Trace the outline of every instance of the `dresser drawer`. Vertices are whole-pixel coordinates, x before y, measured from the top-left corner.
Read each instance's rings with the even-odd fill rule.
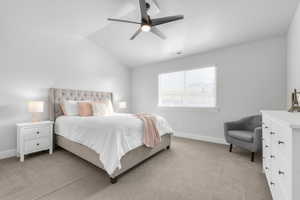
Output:
[[[277,139],[275,149],[280,156],[281,157],[285,158],[287,162],[288,161],[289,162],[291,158],[290,156],[292,155],[291,152],[292,145],[291,136],[288,131],[284,131],[284,132],[279,133],[277,137],[275,138]]]
[[[264,162],[264,167],[263,165],[264,168],[263,169],[265,174],[267,178],[267,180],[272,180],[272,174],[271,176],[272,173],[271,162]]]
[[[25,141],[24,148],[25,154],[32,153],[38,151],[45,150],[50,148],[50,138],[48,137],[43,137],[45,138],[40,138],[32,140]]]
[[[273,200],[288,200],[285,196],[283,191],[280,185],[280,183],[279,185],[276,181],[275,183],[276,184],[273,188],[273,192],[272,190],[273,196]]]
[[[42,137],[46,137],[50,136],[51,133],[49,132],[51,131],[50,127],[37,127],[35,128],[25,128],[21,131],[23,131],[23,136],[25,140],[29,140],[36,139]]]
[[[288,198],[292,191],[291,190],[292,181],[291,172],[291,167],[290,169],[291,163],[278,159],[276,160],[275,170],[274,177],[278,183],[281,189],[282,195],[284,197]]]
[[[271,168],[270,155],[270,146],[264,143],[263,146],[263,156],[262,154],[263,164],[262,162],[263,166],[263,170],[265,171]]]
[[[292,141],[291,137],[292,134],[289,129],[282,126],[278,124],[274,124],[273,127],[273,133],[274,133],[272,141],[272,150],[282,161],[283,162],[290,162],[291,158],[291,153]]]
[[[271,136],[273,136],[269,133],[271,133],[271,120],[265,117],[264,116],[262,128],[263,132],[262,139],[263,137],[263,144],[265,145],[269,145],[270,147],[271,143]]]

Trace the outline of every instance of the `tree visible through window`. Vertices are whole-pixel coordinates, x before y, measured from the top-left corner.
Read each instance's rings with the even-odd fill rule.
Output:
[[[187,71],[183,71],[161,74],[159,76],[159,106],[174,107],[216,107],[216,71],[216,67],[208,67],[206,68],[201,68]]]

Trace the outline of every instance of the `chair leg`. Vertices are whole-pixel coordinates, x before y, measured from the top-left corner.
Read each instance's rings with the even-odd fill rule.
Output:
[[[233,145],[231,144],[230,143],[229,152],[232,152]]]
[[[251,154],[251,162],[254,162],[254,158],[255,154],[253,151]]]

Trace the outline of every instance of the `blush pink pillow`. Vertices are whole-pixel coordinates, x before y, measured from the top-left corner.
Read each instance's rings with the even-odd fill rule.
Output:
[[[84,117],[85,116],[91,116],[93,115],[91,103],[87,102],[79,102],[79,115]]]

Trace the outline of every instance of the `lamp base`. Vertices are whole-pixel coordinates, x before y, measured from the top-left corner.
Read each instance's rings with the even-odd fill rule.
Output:
[[[39,113],[32,113],[32,122],[40,122],[41,121],[40,118]]]

